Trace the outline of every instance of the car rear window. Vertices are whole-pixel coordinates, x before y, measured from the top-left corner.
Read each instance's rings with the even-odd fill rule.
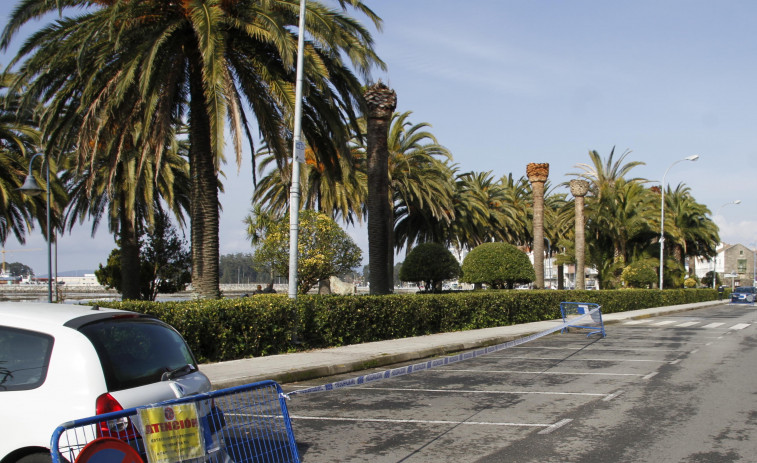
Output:
[[[0,391],[14,391],[35,389],[44,383],[47,373],[54,340],[51,336],[44,334],[26,330],[0,326]]]
[[[108,390],[115,391],[132,388],[160,381],[163,373],[178,369],[189,364],[196,367],[195,359],[182,337],[172,328],[156,320],[147,318],[129,318],[127,319],[108,319],[95,322],[80,327],[79,331],[89,338],[96,350],[101,362]]]

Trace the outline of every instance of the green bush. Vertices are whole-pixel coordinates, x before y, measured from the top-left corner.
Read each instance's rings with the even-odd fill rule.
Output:
[[[525,253],[514,246],[506,243],[500,242],[496,243],[484,243],[471,250],[465,258],[462,267],[462,282],[477,284],[486,284],[493,288],[501,288],[506,287],[511,290],[515,284],[529,283],[535,280],[535,274],[533,266]]]
[[[602,290],[470,291],[447,294],[399,294],[383,296],[364,296],[304,295],[292,300],[284,295],[260,295],[250,298],[155,303],[135,301],[119,302],[101,302],[100,305],[150,314],[172,325],[184,336],[200,362],[218,362],[248,357],[271,355],[307,349],[321,348],[446,332],[511,325],[560,318],[559,304],[564,301],[598,303],[605,314],[654,307],[715,300],[718,295],[714,289],[695,289],[653,290],[627,289],[623,290]],[[293,340],[295,332],[300,341],[296,346]]]
[[[408,255],[400,268],[399,277],[401,281],[414,282],[423,282],[427,291],[441,290],[442,281],[456,278],[460,275],[460,266],[452,253],[445,247],[438,243],[429,243],[418,244]]]

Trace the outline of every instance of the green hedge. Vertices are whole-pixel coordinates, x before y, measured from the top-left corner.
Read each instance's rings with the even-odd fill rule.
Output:
[[[713,289],[579,291],[538,290],[534,291],[483,291],[440,294],[413,294],[378,296],[333,296],[305,295],[293,300],[283,295],[258,295],[248,298],[175,302],[107,302],[100,305],[150,314],[174,326],[186,339],[200,362],[216,362],[255,356],[263,356],[308,349],[329,347],[446,332],[510,325],[560,318],[559,304],[564,301],[598,303],[605,314],[654,307],[715,300],[719,296]]]

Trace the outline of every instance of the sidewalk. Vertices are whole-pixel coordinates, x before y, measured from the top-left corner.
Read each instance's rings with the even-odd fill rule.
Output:
[[[300,381],[384,366],[488,346],[502,343],[544,331],[561,324],[563,320],[553,320],[516,325],[398,339],[286,354],[252,358],[200,365],[200,370],[209,377],[215,390],[269,379],[282,383]],[[606,325],[626,320],[659,316],[726,303],[728,301],[710,301],[701,303],[687,304],[603,315],[603,320]]]

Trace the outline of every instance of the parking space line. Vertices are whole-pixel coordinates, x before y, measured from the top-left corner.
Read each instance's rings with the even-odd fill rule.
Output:
[[[513,356],[490,356],[490,359],[505,360],[509,359],[516,360],[532,360],[555,361],[584,361],[607,362],[642,362],[665,363],[667,362],[663,360],[647,359],[641,359],[605,358],[565,358],[561,357],[557,358],[541,357]]]
[[[507,370],[485,370],[463,369],[440,369],[438,370],[428,370],[431,372],[437,372],[441,373],[446,372],[458,372],[475,373],[518,374],[549,375],[567,375],[590,376],[633,376],[637,377],[644,376],[640,374],[624,373],[610,373],[588,372],[563,372],[541,371],[529,371]]]
[[[606,352],[607,351],[617,351],[626,352],[624,351],[639,352],[641,351],[646,352],[680,352],[680,349],[668,349],[646,348],[642,347],[634,348],[630,348],[612,347],[612,345],[602,345],[602,350]],[[557,347],[521,347],[513,347],[512,349],[537,349],[552,350],[569,351],[572,349]],[[647,339],[644,343],[649,344]],[[631,343],[630,341],[625,344]]]
[[[620,390],[608,395],[604,398],[601,400],[606,402],[612,400],[622,394],[625,391]]]
[[[491,390],[470,390],[448,389],[435,389],[413,388],[389,388],[368,387],[355,390],[365,391],[369,390],[384,391],[409,392],[441,393],[468,394],[500,394],[523,395],[547,395],[570,396],[604,397],[608,394],[600,393],[559,392],[537,391],[513,391]]]
[[[540,427],[549,429],[555,427],[553,430],[568,423],[559,422],[554,424],[530,423],[500,422],[461,421],[445,420],[426,420],[404,419],[357,418],[337,417],[303,416],[299,415],[290,415],[291,420],[307,420],[330,421],[365,422],[386,423],[409,424],[432,424],[437,425],[441,424],[456,425],[474,425],[497,426],[520,427]]]
[[[648,380],[657,375],[659,373],[657,372],[656,371],[642,377],[644,378],[641,379]]]

